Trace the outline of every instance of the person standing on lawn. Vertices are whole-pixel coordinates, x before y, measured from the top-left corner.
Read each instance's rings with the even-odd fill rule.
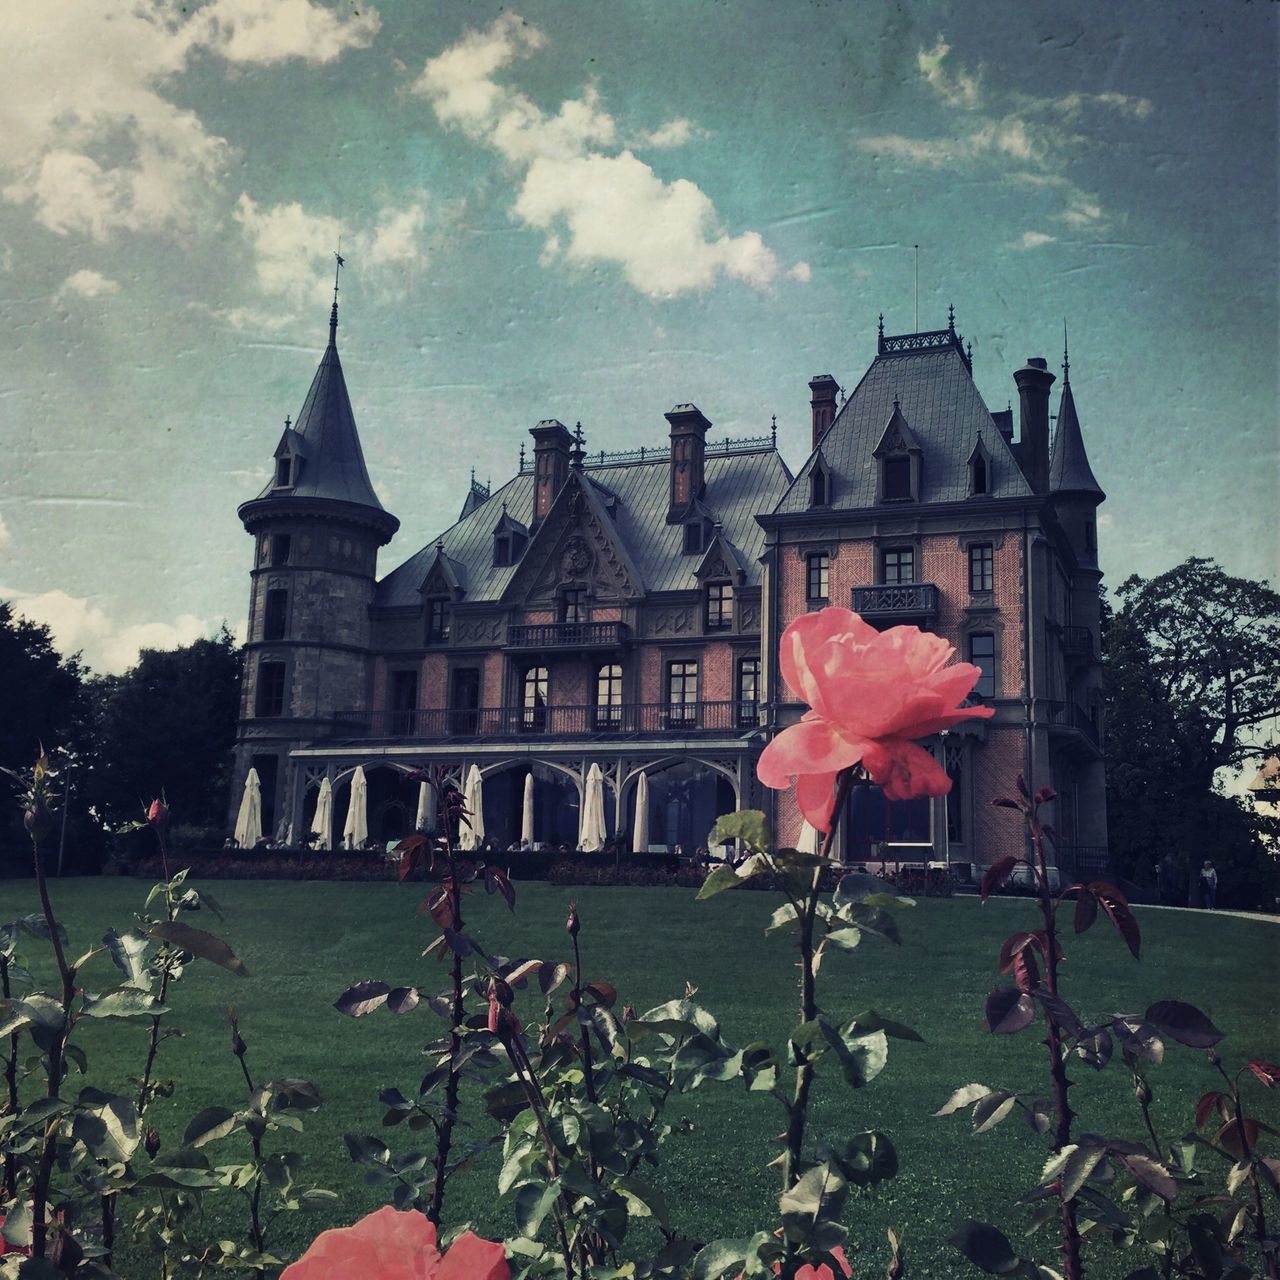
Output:
[[[1206,909],[1216,909],[1216,894],[1218,879],[1216,871],[1210,859],[1205,859],[1199,875],[1199,880],[1202,906]]]

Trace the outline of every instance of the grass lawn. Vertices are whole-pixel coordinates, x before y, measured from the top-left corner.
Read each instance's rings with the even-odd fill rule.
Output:
[[[405,1017],[342,1018],[330,1004],[350,982],[373,977],[433,992],[445,984],[445,967],[419,954],[435,930],[415,913],[422,888],[390,884],[222,882],[212,887],[227,919],[195,921],[227,938],[251,970],[247,980],[198,962],[176,988],[171,1019],[185,1034],[161,1049],[160,1074],[176,1080],[174,1096],[159,1103],[151,1116],[170,1149],[191,1117],[205,1106],[240,1104],[244,1088],[229,1042],[224,1007],[236,1003],[254,1077],[291,1076],[314,1080],[325,1102],[298,1138],[314,1183],[340,1191],[344,1202],[332,1215],[300,1212],[277,1221],[275,1248],[292,1257],[324,1226],[347,1222],[382,1203],[382,1188],[367,1188],[343,1147],[342,1133],[382,1133],[395,1151],[416,1140],[406,1129],[382,1130],[378,1090],[395,1085],[412,1097],[423,1070],[420,1049],[442,1026],[425,1004]],[[936,1119],[931,1115],[956,1086],[974,1081],[1044,1093],[1048,1081],[1037,1033],[997,1039],[981,1028],[983,1000],[994,981],[999,942],[1015,928],[1035,926],[1030,901],[925,900],[900,916],[901,948],[868,937],[856,953],[829,956],[820,975],[819,1002],[838,1017],[872,1007],[921,1031],[925,1044],[892,1041],[888,1068],[856,1095],[826,1071],[811,1114],[810,1133],[838,1135],[875,1127],[890,1134],[900,1154],[898,1178],[852,1199],[845,1213],[858,1280],[883,1274],[885,1227],[894,1226],[907,1243],[909,1275],[934,1279],[978,1275],[944,1243],[946,1235],[966,1216],[995,1220],[1016,1240],[1023,1220],[1010,1201],[1035,1183],[1045,1149],[1015,1115],[989,1134],[973,1136],[967,1114]],[[609,980],[639,1012],[682,994],[687,980],[733,1045],[764,1037],[780,1050],[797,1018],[793,955],[785,936],[761,936],[776,899],[765,892],[729,892],[703,903],[678,889],[558,889],[540,883],[519,885],[516,914],[483,893],[469,900],[468,926],[493,952],[550,959],[566,957],[565,906],[571,896],[579,902],[586,976]],[[1251,1057],[1280,1057],[1275,972],[1280,924],[1139,907],[1144,953],[1137,963],[1104,921],[1082,939],[1068,938],[1063,992],[1084,1019],[1144,1009],[1158,998],[1176,997],[1199,1005],[1227,1035],[1223,1059],[1234,1068]],[[747,1234],[776,1222],[776,1172],[767,1168],[783,1118],[775,1101],[732,1085],[706,1084],[674,1107],[696,1127],[670,1139],[658,1177],[683,1231],[697,1238]],[[54,908],[72,936],[72,956],[98,941],[107,926],[127,929],[148,887],[135,880],[87,879],[53,883]],[[1164,1063],[1151,1072],[1156,1123],[1169,1140],[1190,1131],[1195,1101],[1215,1080],[1201,1054],[1170,1043]],[[1116,1060],[1100,1075],[1078,1066],[1073,1097],[1081,1129],[1140,1137],[1140,1121],[1125,1068]],[[82,1035],[93,1083],[113,1088],[140,1072],[145,1050],[143,1024],[129,1021],[86,1026]],[[453,1183],[446,1217],[498,1238],[515,1228],[494,1202],[496,1157]],[[0,881],[0,919],[38,909],[33,883]],[[1104,1250],[1089,1275],[1118,1277],[1146,1261]],[[244,1235],[237,1201],[234,1215],[212,1208],[209,1238]],[[125,1276],[154,1276],[154,1264],[126,1254],[119,1262]],[[491,1122],[474,1107],[469,1118],[486,1134]],[[234,1159],[223,1144],[211,1149],[216,1161]]]

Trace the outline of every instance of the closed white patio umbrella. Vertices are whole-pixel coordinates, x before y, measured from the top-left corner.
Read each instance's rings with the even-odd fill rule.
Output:
[[[261,792],[259,776],[254,768],[250,768],[245,780],[245,787],[238,813],[234,834],[234,838],[239,848],[253,848],[262,836],[262,825]]]
[[[534,826],[534,782],[532,772],[526,776],[524,785],[521,832],[521,844],[532,849]]]
[[[333,801],[331,780],[327,776],[321,780],[315,812],[311,826],[311,831],[316,837],[313,848],[329,851],[332,847]]]
[[[417,811],[415,823],[415,831],[429,834],[434,832],[436,824],[436,806],[435,789],[433,785],[425,780],[420,783]]]
[[[465,823],[460,825],[458,844],[463,851],[474,851],[483,845],[485,833],[483,815],[483,795],[481,774],[477,765],[473,763],[467,775],[464,791],[464,802],[469,814],[470,828]]]
[[[649,789],[647,773],[642,772],[637,782],[632,847],[634,851],[642,853],[647,852],[650,841],[649,826]]]
[[[603,799],[603,776],[598,764],[593,762],[588,773],[580,820],[578,847],[585,852],[599,851],[603,846],[606,838]]]
[[[798,852],[816,854],[821,853],[821,834],[806,820],[802,820],[802,827],[795,846]]]
[[[367,782],[362,766],[357,766],[351,778],[349,801],[343,836],[344,844],[347,849],[359,849],[368,838],[367,817]]]

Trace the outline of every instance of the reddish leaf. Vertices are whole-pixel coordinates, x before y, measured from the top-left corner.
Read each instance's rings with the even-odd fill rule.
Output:
[[[1051,1022],[1067,1035],[1074,1037],[1084,1034],[1084,1027],[1077,1015],[1062,998],[1045,989],[1040,989],[1032,993],[1035,999],[1040,1002]]]
[[[1035,961],[1033,952],[1029,949],[1025,948],[1018,951],[1013,958],[1012,973],[1015,983],[1021,991],[1030,993],[1039,985],[1039,971]]]
[[[1097,900],[1093,893],[1088,886],[1081,884],[1071,887],[1078,893],[1074,916],[1074,929],[1077,934],[1081,934],[1089,929],[1096,920],[1098,908]]]
[[[1033,799],[1033,804],[1037,807],[1056,798],[1057,793],[1053,787],[1045,785],[1037,789]]]
[[[1246,1140],[1251,1153],[1256,1144],[1259,1126],[1256,1121],[1246,1117],[1240,1122],[1233,1118],[1223,1125],[1214,1136],[1213,1141],[1239,1159],[1243,1158]]]
[[[486,866],[485,873],[486,891],[491,894],[496,891],[501,892],[510,910],[514,912],[515,900],[515,894],[511,882],[505,873],[496,867]]]
[[[503,975],[508,983],[514,987],[522,987],[529,977],[541,970],[543,962],[534,959],[523,961],[518,963]]]
[[[539,971],[539,985],[544,995],[549,995],[553,990],[564,982],[569,973],[569,966],[562,962],[544,962]]]
[[[1258,1060],[1247,1062],[1247,1067],[1266,1088],[1273,1088],[1280,1084],[1280,1066]]]
[[[1119,1042],[1127,1060],[1146,1060],[1158,1064],[1163,1060],[1164,1046],[1155,1028],[1134,1015],[1114,1018],[1110,1025],[1113,1034]]]
[[[1048,933],[1043,927],[1034,931],[1036,943],[1042,957],[1047,961],[1048,955]],[[1055,932],[1054,946],[1055,961],[1060,964],[1066,956],[1060,940]]]
[[[375,1010],[385,1002],[391,989],[387,983],[374,980],[368,980],[349,987],[335,1002],[334,1007],[340,1012],[351,1017],[360,1017]]]
[[[1210,1048],[1224,1038],[1224,1033],[1218,1030],[1205,1014],[1190,1004],[1174,1000],[1166,1000],[1155,1003],[1146,1011],[1145,1019],[1165,1034],[1191,1048]]]
[[[1035,1005],[1030,996],[1011,986],[1001,986],[991,992],[986,1003],[985,1015],[986,1025],[993,1034],[1002,1035],[1015,1034],[1031,1024],[1035,1017]]]
[[[1148,1190],[1153,1192],[1167,1202],[1171,1202],[1176,1199],[1178,1192],[1177,1184],[1166,1168],[1145,1154],[1136,1153],[1121,1155],[1121,1162],[1137,1182]]]
[[[1012,972],[1015,956],[1029,945],[1039,945],[1033,932],[1027,931],[1019,931],[1010,935],[1002,945],[999,957],[999,972],[1003,974]]]
[[[1021,860],[1013,855],[1005,855],[998,859],[988,867],[984,873],[981,883],[981,898],[984,903],[987,899],[989,894],[1003,886]]]
[[[1216,1109],[1224,1120],[1229,1119],[1228,1097],[1220,1091],[1212,1091],[1202,1096],[1197,1105],[1195,1115],[1195,1124],[1197,1129],[1203,1128],[1211,1117]]]
[[[1019,773],[1016,778],[1016,786],[1021,796],[1025,799],[1029,799],[1030,795],[1023,774]]]
[[[606,982],[591,982],[583,989],[594,996],[597,1003],[610,1007],[616,1003],[617,997],[616,989],[610,984]]]
[[[1086,1033],[1075,1046],[1075,1052],[1091,1067],[1096,1070],[1101,1070],[1111,1058],[1113,1051],[1113,1040],[1105,1027],[1100,1027]]]
[[[402,839],[395,847],[395,852],[400,853],[399,879],[403,881],[415,870],[422,866],[430,867],[432,862],[431,843],[428,837],[416,833]]]
[[[1023,807],[1019,802],[1008,798],[996,798],[991,801],[992,805],[996,807],[1002,807],[1019,810]]]
[[[454,916],[451,895],[447,887],[441,886],[432,891],[424,900],[419,909],[419,914],[424,909],[428,910],[433,921],[442,929],[448,930],[453,926]]]
[[[1129,948],[1135,958],[1139,958],[1141,941],[1140,929],[1122,893],[1107,882],[1097,881],[1087,886]]]

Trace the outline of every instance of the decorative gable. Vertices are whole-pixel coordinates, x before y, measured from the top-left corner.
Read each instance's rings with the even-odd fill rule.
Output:
[[[919,500],[922,453],[921,446],[902,412],[899,399],[895,398],[890,418],[873,453],[877,469],[876,502],[912,501]]]
[[[978,436],[967,459],[968,481],[968,496],[982,496],[990,494],[993,488],[992,477],[992,456],[981,436]]]
[[[292,428],[286,419],[286,425],[273,456],[275,461],[275,473],[272,487],[276,489],[291,488],[298,484],[305,462],[307,449],[302,436]]]
[[[736,586],[741,586],[747,581],[746,566],[740,553],[724,534],[721,526],[717,523],[711,543],[695,570],[695,577],[701,583],[718,579],[728,579]]]
[[[503,602],[547,607],[553,604],[567,585],[585,588],[594,602],[637,599],[644,595],[644,583],[614,524],[590,481],[580,471],[571,472],[545,519],[534,532],[517,569],[503,593]]]
[[[494,567],[505,567],[518,563],[528,542],[529,534],[527,527],[510,516],[504,502],[501,516],[493,530],[493,554],[492,563]]]
[[[434,556],[419,587],[419,593],[424,597],[446,597],[456,602],[465,598],[465,567],[445,554],[442,543],[437,543]]]
[[[819,508],[831,506],[832,475],[830,466],[820,448],[816,454],[810,467],[808,478],[809,490],[809,499],[808,504],[810,508]]]

